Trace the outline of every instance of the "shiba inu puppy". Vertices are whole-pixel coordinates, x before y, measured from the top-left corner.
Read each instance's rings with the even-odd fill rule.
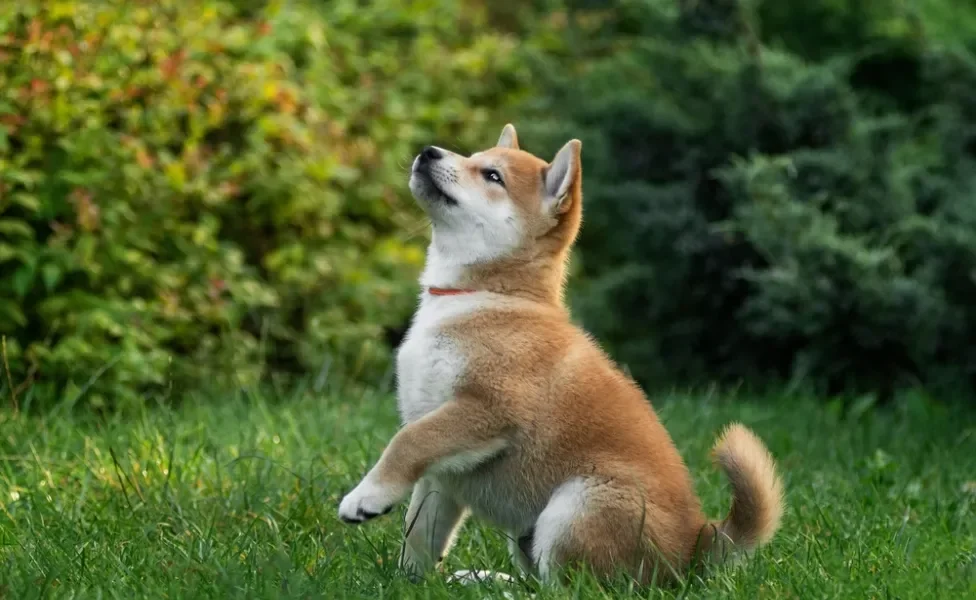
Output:
[[[338,513],[345,522],[361,523],[386,513],[409,497],[401,565],[418,577],[441,561],[469,512],[506,530],[511,536],[511,555],[522,569],[547,581],[567,565],[582,563],[601,576],[623,571],[645,583],[665,583],[698,564],[696,557],[722,560],[728,551],[747,552],[769,541],[779,527],[783,506],[782,485],[769,452],[755,435],[739,424],[729,426],[714,445],[713,457],[732,484],[732,506],[725,520],[709,521],[703,514],[688,469],[642,391],[607,356],[586,333],[572,324],[563,297],[566,262],[582,220],[581,142],[572,139],[548,162],[520,150],[515,129],[507,124],[495,147],[466,157],[432,146],[425,148],[411,166],[410,189],[433,223],[419,306],[397,356],[398,407],[404,424],[360,483],[342,499]]]

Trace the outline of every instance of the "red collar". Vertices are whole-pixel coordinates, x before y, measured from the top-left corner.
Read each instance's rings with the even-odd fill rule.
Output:
[[[433,296],[448,296],[474,293],[478,290],[468,289],[440,288],[439,287],[429,287],[426,291]]]

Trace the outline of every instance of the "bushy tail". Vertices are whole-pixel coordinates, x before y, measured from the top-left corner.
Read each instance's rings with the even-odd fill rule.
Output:
[[[779,528],[784,506],[783,485],[776,471],[774,460],[760,439],[748,429],[740,424],[730,424],[717,441],[712,450],[713,460],[726,474],[733,489],[731,510],[723,521],[710,523],[702,533],[702,540],[714,559],[723,561],[730,552],[748,552],[768,542]]]

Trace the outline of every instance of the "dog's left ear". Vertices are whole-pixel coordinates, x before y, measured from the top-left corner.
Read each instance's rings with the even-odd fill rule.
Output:
[[[509,123],[505,125],[496,146],[506,148],[518,150],[519,148],[517,134],[513,125]]]
[[[566,143],[559,151],[546,169],[544,177],[546,196],[546,207],[550,212],[557,213],[566,212],[572,203],[566,201],[574,183],[580,176],[581,168],[580,164],[581,142],[576,138]]]

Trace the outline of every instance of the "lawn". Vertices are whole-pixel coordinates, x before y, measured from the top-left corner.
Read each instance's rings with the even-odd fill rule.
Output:
[[[255,396],[245,393],[216,399],[190,396],[177,408],[154,407],[137,416],[101,418],[53,414],[43,418],[0,414],[0,597],[22,599],[38,597],[166,597],[493,598],[488,586],[461,587],[437,577],[420,584],[407,584],[394,570],[403,510],[356,529],[336,518],[336,503],[375,459],[398,424],[390,393],[367,391]],[[892,408],[844,415],[824,404],[792,397],[756,399],[715,395],[673,396],[656,401],[661,416],[690,465],[709,515],[719,516],[727,509],[728,492],[722,477],[708,464],[707,451],[722,425],[735,418],[754,428],[774,452],[787,483],[789,505],[782,530],[772,544],[740,568],[723,568],[671,592],[645,591],[643,597],[804,598],[976,598],[976,420],[971,413],[937,406],[918,397]],[[502,534],[470,520],[446,565],[451,569],[484,568],[511,572]],[[622,583],[606,588],[582,574],[571,581],[572,597],[589,598],[636,595]],[[567,597],[552,589],[541,589],[536,597]],[[528,597],[526,588],[515,586],[515,595]]]

